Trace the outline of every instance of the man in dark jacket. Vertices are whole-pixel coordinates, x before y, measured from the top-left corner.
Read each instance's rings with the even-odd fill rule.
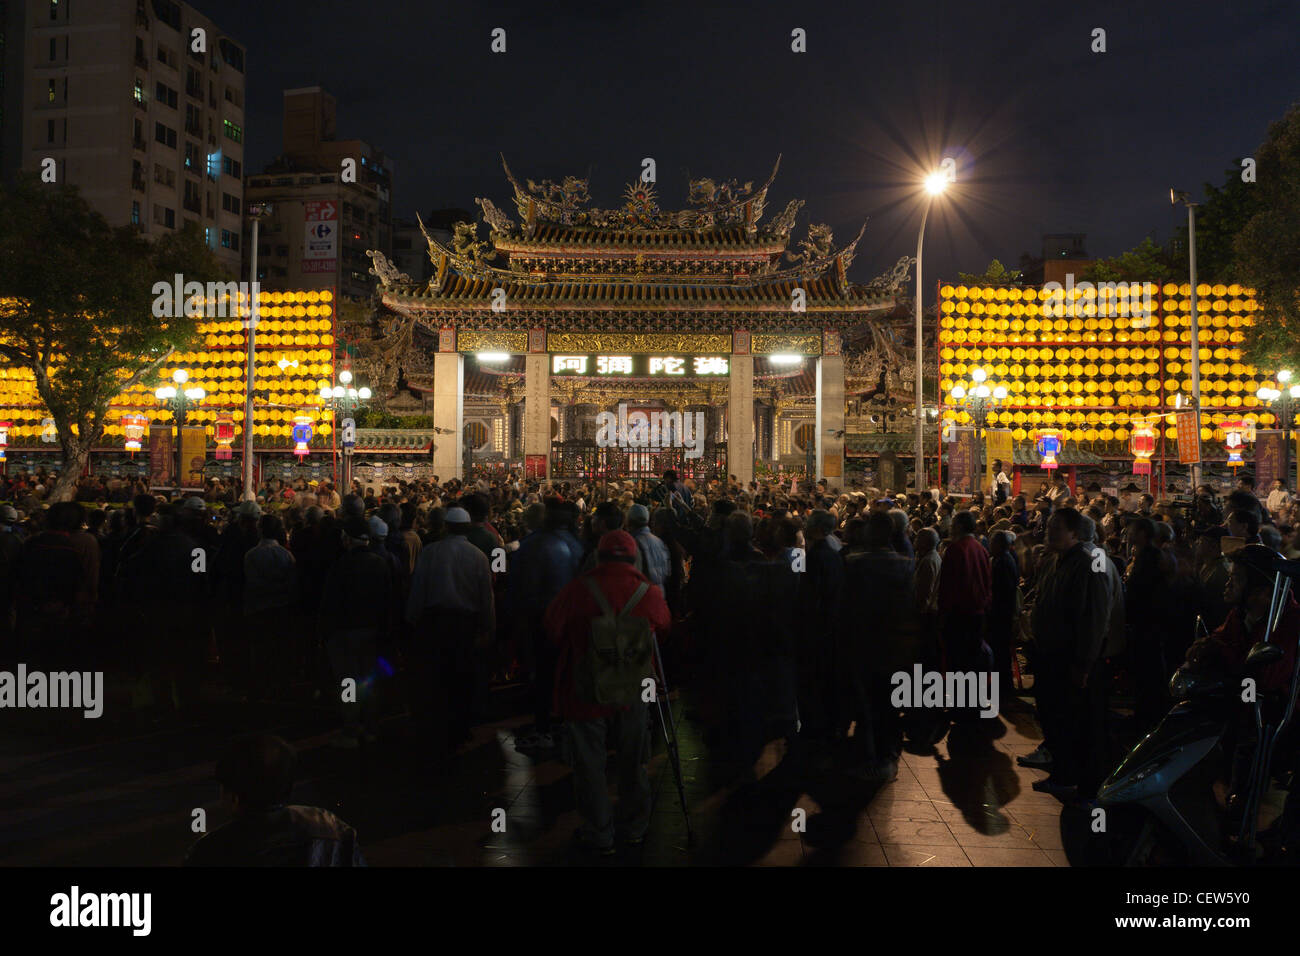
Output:
[[[353,829],[333,814],[321,808],[286,804],[292,792],[297,758],[290,745],[279,737],[254,733],[234,739],[217,763],[216,776],[234,819],[200,839],[186,855],[186,866],[230,866],[335,867],[366,866]]]
[[[579,665],[588,651],[593,620],[603,614],[587,582],[595,583],[610,608],[620,613],[643,582],[648,588],[630,614],[647,620],[657,633],[668,629],[672,620],[661,590],[635,570],[636,542],[624,531],[607,532],[597,544],[598,566],[570,582],[549,605],[545,620],[548,636],[558,649],[555,692],[556,705],[567,726],[572,749],[575,801],[582,823],[577,836],[579,843],[607,856],[614,852],[616,821],[608,796],[605,773],[607,749],[611,743],[616,750],[619,801],[617,827],[629,843],[642,843],[650,820],[651,793],[645,765],[650,755],[647,705],[641,702],[625,708],[604,706],[582,699],[576,679]]]
[[[1104,555],[1095,554],[1091,545],[1080,540],[1083,516],[1073,508],[1063,508],[1054,513],[1048,525],[1048,546],[1058,557],[1039,581],[1032,622],[1036,650],[1035,695],[1046,746],[1053,758],[1052,777],[1034,783],[1035,790],[1090,799],[1103,778],[1106,749],[1104,730],[1106,688],[1102,655],[1111,626],[1111,586]]]
[[[363,737],[369,743],[375,740],[375,721],[371,703],[376,683],[379,679],[377,664],[379,640],[394,626],[394,575],[387,556],[375,552],[369,545],[369,528],[365,519],[353,517],[345,522],[345,551],[326,572],[320,607],[320,631],[335,680],[332,691],[342,703],[343,733],[332,741],[337,746],[354,749]],[[356,682],[355,699],[347,700],[342,697],[342,681],[349,678]]]
[[[802,736],[808,740],[828,741],[837,725],[835,702],[835,648],[843,587],[844,559],[828,542],[833,533],[835,518],[828,510],[814,510],[805,523],[806,567],[799,577],[799,599],[802,635],[798,650],[799,704]]]
[[[858,775],[871,779],[891,780],[896,776],[902,741],[902,726],[898,709],[891,704],[891,674],[907,669],[920,656],[918,620],[914,600],[914,563],[893,548],[895,526],[888,512],[875,511],[869,515],[865,532],[865,549],[844,559],[844,604],[841,622],[840,650],[837,657],[849,685],[849,697],[856,721],[855,740],[863,766]]]
[[[535,725],[531,733],[516,740],[516,747],[548,749],[556,745],[551,733],[551,720],[555,679],[555,653],[547,640],[543,620],[547,608],[578,571],[580,559],[559,532],[568,519],[558,501],[548,501],[546,505],[534,503],[524,510],[524,524],[529,530],[510,559],[507,580],[507,596],[511,615],[522,649],[533,656],[533,693]]]

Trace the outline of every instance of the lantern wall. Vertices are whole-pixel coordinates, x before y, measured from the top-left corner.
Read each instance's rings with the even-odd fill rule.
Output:
[[[948,398],[954,385],[972,388],[971,369],[983,366],[992,382],[1006,386],[1009,398],[989,415],[989,426],[1010,428],[1016,441],[1030,440],[1037,428],[1059,428],[1067,442],[1107,457],[1126,457],[1133,421],[1175,410],[1176,396],[1191,397],[1190,284],[1148,282],[1065,289],[939,284],[939,345],[940,401],[944,417],[966,424],[971,416]],[[1236,285],[1197,284],[1202,403],[1202,441],[1223,442],[1222,421],[1245,417],[1269,428],[1276,416],[1254,394],[1273,378],[1242,361],[1240,348],[1258,307],[1252,290]],[[1172,419],[1155,421],[1157,434],[1172,443],[1178,436]],[[1206,451],[1223,458],[1222,447]]]
[[[255,374],[256,408],[255,443],[258,448],[292,448],[291,436],[294,416],[306,412],[316,419],[312,447],[327,447],[332,443],[329,412],[320,406],[319,390],[333,384],[335,344],[335,297],[330,290],[260,292]],[[244,416],[246,332],[243,319],[199,319],[200,344],[192,351],[176,352],[160,370],[161,382],[170,382],[173,369],[184,368],[189,374],[186,387],[202,387],[207,394],[201,402],[187,409],[186,423],[206,425],[209,438],[215,438],[215,421],[225,413],[235,421],[235,444],[242,441]],[[0,419],[12,420],[11,445],[40,445],[41,420],[48,416],[37,395],[33,374],[27,370],[0,367]],[[142,413],[155,423],[172,421],[172,413],[154,398],[156,383],[124,392],[112,401],[102,442],[103,446],[121,446],[126,442],[121,417],[130,412]],[[279,363],[282,359],[290,363],[282,372]]]

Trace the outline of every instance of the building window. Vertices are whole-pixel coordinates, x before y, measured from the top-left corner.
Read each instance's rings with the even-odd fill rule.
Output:
[[[192,143],[186,142],[185,147],[184,166],[187,171],[197,172],[199,167],[199,147]]]
[[[48,79],[48,102],[53,104],[56,100],[56,81],[53,79]]]
[[[174,171],[159,164],[155,164],[154,175],[155,182],[173,188],[175,187],[175,175]]]
[[[175,228],[175,211],[170,208],[158,205],[154,205],[153,210],[153,217],[156,224],[162,225],[171,228]]]
[[[49,41],[49,60],[52,62],[56,60],[56,39],[52,37]]]
[[[224,120],[223,123],[226,137],[237,143],[242,143],[242,128],[228,120]]]
[[[47,143],[54,144],[55,128],[54,120],[47,120]]]
[[[242,166],[240,162],[236,161],[229,157],[224,157],[223,162],[223,171],[228,175],[238,179],[242,178]]]
[[[240,213],[240,203],[238,197],[223,192],[222,197],[222,207],[224,211],[236,214]]]
[[[159,81],[156,85],[156,100],[160,103],[165,105],[173,109],[177,109],[178,97],[177,92]]]
[[[238,233],[223,229],[221,231],[221,244],[223,248],[231,249],[233,251],[238,251],[240,247],[240,237]]]
[[[138,201],[132,201],[131,212],[131,218],[130,220],[132,225],[140,225],[140,205]]]
[[[164,145],[175,150],[177,143],[177,136],[176,131],[159,122],[155,124],[155,141]]]
[[[55,22],[58,18],[59,0],[50,0],[50,20]]]
[[[143,88],[142,81],[137,78],[134,85],[133,92],[133,99],[138,104],[144,104]]]

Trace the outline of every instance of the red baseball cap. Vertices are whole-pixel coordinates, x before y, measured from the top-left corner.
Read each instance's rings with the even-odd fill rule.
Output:
[[[602,557],[610,557],[635,558],[636,552],[636,545],[634,540],[626,531],[616,530],[605,533],[598,542],[598,555]]]

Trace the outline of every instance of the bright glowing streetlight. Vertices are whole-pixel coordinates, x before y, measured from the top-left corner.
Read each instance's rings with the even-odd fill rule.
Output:
[[[915,314],[915,488],[918,493],[923,493],[925,489],[923,388],[923,372],[922,349],[923,338],[922,277],[922,259],[925,228],[931,204],[934,198],[944,192],[951,176],[950,172],[935,170],[924,179],[924,186],[927,197],[918,235],[916,263]]]

